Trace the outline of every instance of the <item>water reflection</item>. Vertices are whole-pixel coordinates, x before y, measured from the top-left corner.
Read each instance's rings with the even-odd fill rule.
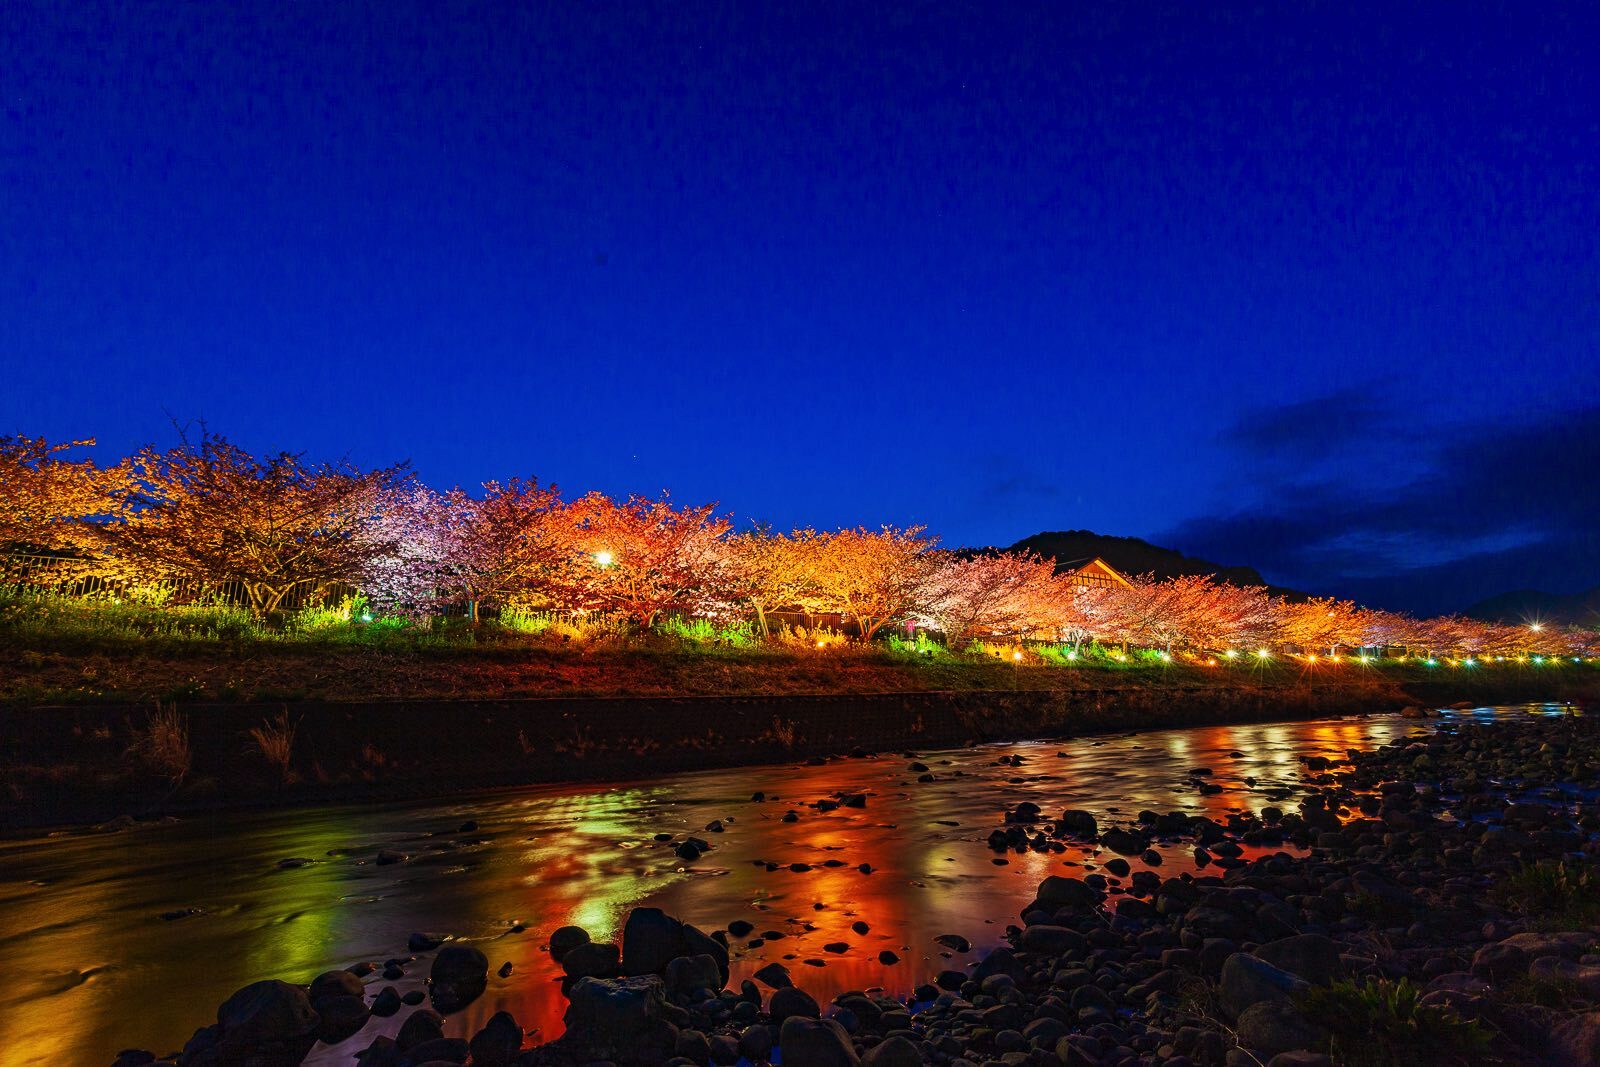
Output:
[[[230,991],[265,976],[304,981],[329,968],[401,955],[412,931],[438,931],[473,940],[509,978],[491,977],[487,995],[448,1023],[450,1034],[468,1035],[501,1008],[548,1039],[560,1030],[558,971],[541,947],[552,929],[575,923],[600,940],[616,938],[627,909],[646,902],[710,930],[744,918],[756,927],[750,939],[734,939],[734,982],[771,961],[783,962],[819,1000],[849,988],[879,987],[900,995],[936,970],[969,960],[934,943],[938,934],[960,933],[979,951],[994,944],[1045,875],[1103,859],[1089,852],[1009,854],[999,866],[984,841],[1015,803],[1031,799],[1050,815],[1068,807],[1087,808],[1105,824],[1145,810],[1201,812],[1217,820],[1291,795],[1306,755],[1337,756],[1411,734],[1418,725],[1395,717],[1183,730],[1157,734],[1002,745],[920,756],[937,778],[922,784],[902,756],[685,774],[625,787],[534,788],[456,801],[224,815],[106,835],[61,835],[0,842],[0,937],[12,966],[12,1001],[0,1020],[0,1047],[17,1062],[106,1063],[122,1047],[174,1050]],[[379,1033],[397,1032],[404,1014],[369,1025],[335,1050],[319,1046],[311,1062],[342,1063]],[[691,863],[653,839],[660,833],[701,836],[717,847]],[[1191,844],[1158,845],[1166,875],[1194,868]],[[867,794],[866,807],[819,811],[810,805],[841,792]],[[409,853],[408,864],[377,865],[380,847]],[[419,964],[397,987],[420,988],[427,969]],[[886,948],[904,961],[887,967],[877,957]],[[293,856],[312,863],[279,868]]]

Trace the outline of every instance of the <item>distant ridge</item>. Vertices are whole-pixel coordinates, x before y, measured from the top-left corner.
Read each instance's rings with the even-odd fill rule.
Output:
[[[1160,579],[1193,575],[1207,575],[1239,586],[1262,586],[1282,595],[1301,596],[1294,591],[1270,586],[1253,567],[1227,567],[1208,561],[1186,556],[1175,550],[1154,545],[1139,538],[1104,535],[1086,530],[1040,532],[1010,546],[1011,551],[1028,551],[1063,564],[1098,556],[1127,575],[1153,574]]]
[[[1514,623],[1537,621],[1559,624],[1578,624],[1592,627],[1600,623],[1600,585],[1585,592],[1567,595],[1555,594],[1534,590],[1518,590],[1497,595],[1479,602],[1464,612],[1468,617],[1484,621]]]

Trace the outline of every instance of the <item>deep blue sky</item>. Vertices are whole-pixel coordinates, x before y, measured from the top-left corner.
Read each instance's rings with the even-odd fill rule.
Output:
[[[1600,7],[1576,4],[1245,4],[930,4],[425,5],[398,3],[139,4],[13,0],[0,13],[0,431],[99,437],[104,452],[172,438],[171,419],[200,419],[244,445],[380,464],[406,458],[434,485],[531,474],[569,490],[660,491],[780,524],[926,523],[950,544],[1004,544],[1044,528],[1140,535],[1300,586],[1431,611],[1519,585],[1569,590],[1600,583],[1600,368]]]

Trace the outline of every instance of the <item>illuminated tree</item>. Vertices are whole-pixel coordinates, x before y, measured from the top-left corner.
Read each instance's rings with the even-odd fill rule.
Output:
[[[1279,601],[1279,616],[1283,640],[1292,645],[1305,649],[1327,650],[1331,655],[1340,645],[1354,646],[1359,643],[1355,635],[1357,617],[1357,608],[1353,603],[1332,598],[1314,598],[1301,602]]]
[[[513,598],[525,603],[543,603],[571,565],[568,529],[557,492],[531,481],[515,480],[505,484],[484,483],[482,497],[475,498],[458,488],[441,494],[420,486],[408,486],[385,503],[378,536],[394,549],[374,560],[363,579],[363,589],[379,607],[412,615],[429,606],[458,605],[465,608],[468,620],[476,626],[484,607],[502,607]]]
[[[729,552],[726,539],[731,523],[715,513],[715,505],[675,508],[665,496],[658,501],[635,496],[619,503],[599,493],[589,493],[562,511],[565,560],[558,596],[566,607],[618,612],[646,628],[664,612],[675,611],[693,615],[726,615],[729,607]]]
[[[53,444],[40,437],[0,437],[0,547],[53,551],[69,550],[83,545],[85,523],[109,519],[118,511],[117,492],[126,486],[127,464],[103,470],[88,460],[70,461],[60,455],[74,448],[94,445],[93,439]]]
[[[806,596],[808,609],[824,612],[835,612],[855,622],[862,639],[870,641],[885,624],[910,616],[916,610],[929,564],[928,554],[935,542],[922,536],[922,526],[902,530],[886,526],[877,531],[856,528],[817,534],[811,542],[810,562],[812,585]]]
[[[376,560],[393,552],[394,545],[379,535],[382,504],[409,480],[403,466],[364,472],[347,465],[311,464],[288,452],[261,459],[209,432],[198,442],[163,451],[148,447],[132,458],[130,483],[119,494],[126,507],[125,521],[92,528],[112,565],[127,578],[186,578],[214,587],[237,582],[254,612],[273,611],[298,587],[305,586],[314,597],[336,584],[359,582]]]
[[[965,558],[947,553],[930,556],[922,588],[918,592],[918,617],[931,628],[943,634],[950,647],[957,648],[978,637],[1023,637],[1048,632],[1052,638],[1063,628],[1063,608],[1071,592],[1065,579],[1057,578],[1053,564],[1030,554],[984,554]]]
[[[814,530],[804,529],[785,535],[759,530],[733,536],[726,541],[727,553],[726,581],[729,594],[754,612],[758,628],[763,636],[770,636],[769,615],[775,611],[803,607],[813,586],[810,566],[817,534]]]

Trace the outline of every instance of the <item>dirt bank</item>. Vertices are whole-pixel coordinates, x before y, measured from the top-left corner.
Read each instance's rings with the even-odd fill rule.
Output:
[[[20,826],[234,806],[424,796],[550,781],[631,779],[679,770],[741,765],[865,750],[949,747],[976,742],[1392,711],[1410,705],[1595,699],[1600,684],[1586,674],[1553,679],[1499,678],[1399,684],[1387,680],[1237,687],[909,693],[766,697],[587,698],[504,701],[419,701],[169,705],[163,717],[150,705],[39,706],[0,709],[0,822]],[[287,724],[293,732],[285,767],[270,761],[270,741]]]

